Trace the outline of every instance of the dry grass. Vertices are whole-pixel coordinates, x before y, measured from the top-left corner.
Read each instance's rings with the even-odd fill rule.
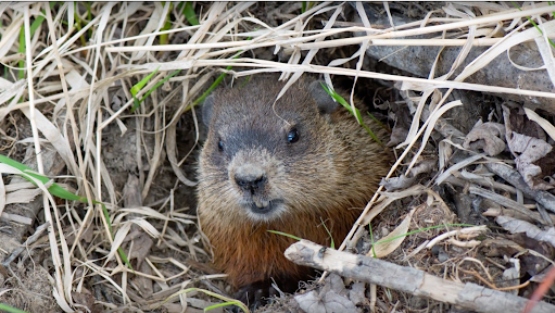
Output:
[[[355,9],[363,24],[340,22],[342,12],[348,4],[322,2],[300,14],[300,3],[283,4],[265,16],[250,14],[256,4],[220,2],[194,6],[201,25],[191,26],[175,3],[92,3],[88,13],[85,4],[59,3],[51,10],[46,3],[4,3],[0,4],[1,28],[0,55],[5,77],[0,79],[0,120],[3,154],[22,162],[25,149],[35,149],[38,174],[50,175],[43,162],[43,150],[55,150],[66,170],[51,179],[90,200],[86,203],[57,200],[45,193],[41,205],[48,228],[47,240],[42,245],[51,256],[51,290],[57,304],[63,311],[72,312],[84,304],[74,296],[99,285],[129,309],[153,310],[163,305],[167,311],[177,312],[191,305],[201,307],[217,301],[197,294],[167,300],[174,292],[193,286],[222,291],[222,275],[205,275],[185,260],[208,261],[209,253],[202,245],[195,218],[174,196],[179,185],[194,186],[195,176],[179,166],[187,162],[194,163],[190,156],[196,142],[185,151],[180,150],[178,122],[183,113],[189,111],[219,73],[226,72],[238,77],[276,71],[291,84],[304,73],[319,73],[332,85],[331,74],[402,82],[402,89],[423,92],[415,101],[416,109],[408,137],[397,148],[401,153],[387,177],[394,175],[401,164],[410,163],[405,173],[411,170],[425,146],[407,158],[415,145],[427,141],[438,119],[461,102],[446,102],[447,96],[455,89],[555,98],[555,93],[466,83],[465,79],[514,46],[541,37],[524,17],[532,17],[544,28],[545,37],[554,38],[555,20],[543,21],[537,17],[550,15],[554,9],[545,3],[536,3],[518,10],[505,4],[473,3],[451,6],[443,12],[432,12],[421,21],[400,27],[373,28],[360,4]],[[464,46],[454,69],[462,63],[471,46],[491,46],[490,50],[475,60],[455,77],[452,72],[440,77],[426,79],[370,72],[361,68],[368,45],[419,46]],[[137,185],[130,185],[125,177],[114,178],[111,167],[124,165],[105,164],[107,154],[127,154],[139,169]],[[315,64],[315,57],[320,49],[338,48],[357,44],[361,48],[347,59],[339,59],[328,65]],[[155,74],[136,95],[138,99],[175,69],[182,71],[166,82],[133,112],[134,99],[130,92],[132,86],[157,69]],[[13,199],[14,193],[35,188],[25,184],[16,189],[0,184],[0,212],[10,203],[26,202],[28,198]],[[428,100],[438,88],[448,89],[433,105],[426,123],[418,123]],[[279,62],[255,57],[250,53],[264,48],[282,55],[287,61]],[[124,137],[132,151],[105,151],[106,140],[116,141]],[[359,219],[359,225],[369,222],[368,213],[379,198],[377,192]],[[134,265],[139,259],[142,265],[131,270],[117,250],[121,246]],[[169,182],[166,195],[156,188],[162,171]],[[549,74],[555,73],[552,54],[543,54]],[[455,30],[463,32],[458,38],[442,38],[442,33]],[[45,19],[31,35],[31,25],[40,15]],[[101,199],[106,206],[110,222],[104,217],[102,206],[91,201]],[[102,310],[116,309],[117,305],[100,300]],[[431,40],[413,39],[409,37],[426,34],[438,36]],[[340,249],[344,248],[360,227],[356,225]],[[20,29],[24,31],[25,50],[20,50]],[[350,60],[358,60],[355,69],[342,67]],[[150,241],[153,251],[142,251],[140,245]],[[160,44],[161,35],[168,35],[170,44]],[[278,17],[286,22],[275,25],[268,22]],[[326,22],[322,29],[311,29],[311,25]],[[504,29],[504,36],[493,36],[500,27]],[[152,253],[162,250],[167,252],[162,258]],[[3,166],[2,173],[19,173]],[[122,189],[122,181],[130,189],[127,194]],[[477,15],[468,19],[468,11]],[[353,33],[366,34],[354,38]],[[40,184],[45,191],[49,184]],[[190,139],[198,139],[197,132]]]

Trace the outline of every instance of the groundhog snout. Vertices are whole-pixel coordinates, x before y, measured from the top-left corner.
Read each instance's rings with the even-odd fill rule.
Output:
[[[277,214],[282,206],[282,201],[272,196],[272,191],[269,185],[269,177],[268,173],[263,166],[256,163],[257,162],[252,163],[248,162],[237,166],[231,175],[230,179],[234,181],[237,188],[242,193],[242,199],[239,201],[245,210],[256,215],[250,215],[250,217],[255,219],[255,220],[264,216],[263,219],[268,219],[271,214]]]
[[[266,173],[263,169],[258,166],[250,164],[246,164],[239,167],[234,175],[234,179],[236,183],[243,192],[250,193],[253,195],[258,192],[264,190],[267,180]]]

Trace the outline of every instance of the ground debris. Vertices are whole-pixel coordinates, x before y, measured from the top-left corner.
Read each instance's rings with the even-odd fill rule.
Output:
[[[479,122],[470,132],[466,137],[463,147],[467,149],[471,149],[476,151],[482,149],[488,156],[495,156],[504,151],[506,146],[504,139],[505,135],[505,129],[504,125],[490,122],[485,123]]]
[[[516,168],[524,178],[527,184],[533,189],[549,190],[554,188],[555,174],[555,152],[552,144],[548,143],[546,135],[543,129],[535,122],[528,119],[524,113],[524,110],[518,106],[514,109],[504,104],[503,108],[508,146],[515,157]],[[546,176],[550,179],[546,181]]]

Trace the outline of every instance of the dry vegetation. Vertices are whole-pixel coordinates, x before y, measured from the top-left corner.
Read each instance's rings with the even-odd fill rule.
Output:
[[[232,293],[223,276],[210,268],[210,251],[197,227],[195,215],[195,159],[203,133],[194,108],[220,73],[229,73],[222,83],[244,76],[277,71],[291,84],[302,75],[318,74],[331,85],[348,76],[346,86],[358,85],[354,93],[379,108],[393,129],[390,145],[398,155],[386,182],[364,210],[358,222],[338,249],[373,255],[404,266],[419,268],[439,277],[463,283],[469,282],[527,297],[545,280],[554,256],[554,167],[555,65],[549,38],[555,38],[554,8],[545,3],[521,4],[520,10],[507,3],[395,3],[385,4],[313,3],[303,10],[303,2],[279,3],[195,3],[187,9],[182,3],[97,3],[0,3],[0,59],[3,72],[0,81],[0,153],[27,166],[30,170],[2,158],[0,188],[0,302],[32,312],[101,312],[106,311],[199,312]],[[327,285],[311,285],[308,289],[320,294],[315,301],[325,306],[332,291],[352,310],[388,312],[447,311],[452,307],[375,285],[337,284],[337,276],[330,276]],[[305,302],[309,291],[277,302],[265,309],[320,312]],[[369,77],[378,91],[360,95]],[[134,96],[131,88],[153,72],[152,76]],[[373,240],[394,238],[370,251]],[[528,52],[532,65],[519,63]],[[524,49],[516,56],[505,58],[513,49]],[[184,12],[192,8],[199,24]],[[547,301],[553,303],[553,292],[546,291]],[[461,223],[486,226],[463,227]],[[372,239],[367,224],[372,224]]]

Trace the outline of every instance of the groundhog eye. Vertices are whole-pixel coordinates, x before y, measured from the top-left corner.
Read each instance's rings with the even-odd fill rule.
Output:
[[[297,129],[296,128],[292,128],[294,129],[291,129],[287,136],[287,139],[289,143],[293,143],[297,142],[300,138],[300,136]]]
[[[218,141],[218,147],[219,151],[223,152],[222,151],[224,150],[224,146],[222,141],[220,141],[222,140]]]

